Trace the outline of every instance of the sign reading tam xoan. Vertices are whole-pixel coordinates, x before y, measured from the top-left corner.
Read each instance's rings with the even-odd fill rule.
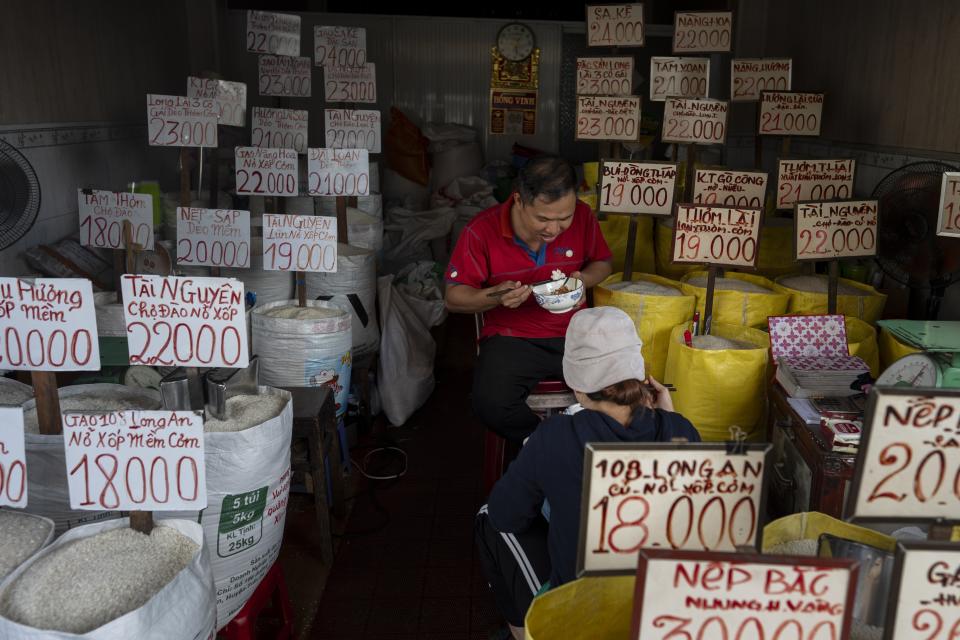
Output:
[[[677,163],[647,162],[606,160],[601,163],[599,179],[599,211],[606,213],[639,213],[653,215],[668,216],[672,213],[677,173]]]
[[[337,220],[335,216],[324,216],[263,214],[263,264],[265,270],[316,272],[337,272]]]
[[[369,195],[370,180],[369,175],[369,152],[365,149],[344,149],[310,148],[308,154],[308,186],[310,196],[364,196]]]
[[[33,280],[18,278],[0,278],[0,342],[0,369],[13,370],[57,371],[96,371],[100,369],[99,346],[92,288],[89,280],[77,278],[54,279],[40,278]]]
[[[308,112],[304,110],[297,110],[262,107],[253,107],[252,111],[251,134],[251,143],[253,147],[293,149],[299,154],[306,154],[308,136]]]
[[[650,101],[664,101],[668,98],[703,98],[707,96],[709,81],[709,58],[685,57],[651,57],[650,68]]]
[[[153,203],[151,195],[125,192],[113,192],[100,190],[78,189],[78,202],[80,241],[82,245],[113,249],[122,249],[126,247],[124,228],[125,223],[129,223],[132,243],[146,250],[154,250],[153,215]]]
[[[960,172],[944,172],[942,181],[938,223],[937,234],[943,236],[960,237]]]
[[[373,103],[377,102],[375,63],[367,63],[361,66],[351,67],[324,67],[324,79],[325,101],[330,102]]]
[[[673,53],[710,53],[729,52],[731,48],[732,34],[732,12],[690,11],[676,11],[675,16],[673,47]]]
[[[243,282],[234,279],[201,277],[169,277],[126,274],[122,276],[121,283],[130,365],[245,368],[249,363]]]
[[[723,169],[698,169],[695,174],[693,202],[697,204],[717,204],[721,205],[760,208],[764,206],[768,176],[766,172],[754,172],[734,171]]]
[[[355,67],[362,66],[367,62],[366,49],[366,29],[361,27],[329,26],[314,26],[314,58],[316,66],[329,67]]]
[[[795,204],[795,243],[797,260],[829,260],[842,258],[871,256],[876,255],[878,212],[878,201],[863,201],[811,202]]]
[[[824,93],[809,93],[778,91],[763,91],[760,98],[759,131],[761,135],[819,136],[821,128]]]
[[[634,141],[638,140],[640,127],[640,98],[636,96],[605,97],[601,96],[577,96],[577,117],[576,140],[599,140]]]
[[[187,95],[192,98],[200,98],[213,99],[218,103],[220,111],[219,124],[230,126],[244,126],[246,113],[246,83],[188,76]]]
[[[27,507],[28,499],[23,412],[22,407],[0,406],[0,506],[8,506],[18,508]]]
[[[732,59],[731,64],[731,101],[759,101],[761,92],[770,90],[781,91],[789,91],[792,86],[792,58],[784,59]]]
[[[235,152],[236,184],[236,193],[243,195],[270,195],[291,197],[298,195],[298,157],[296,151],[292,149],[253,147],[236,147]]]
[[[177,207],[177,246],[176,257],[178,265],[204,266],[238,268],[250,268],[250,228],[249,211],[237,210]]]
[[[246,49],[248,52],[274,54],[285,56],[299,56],[300,50],[300,41],[301,19],[299,15],[254,11],[247,11]]]
[[[82,412],[67,412],[62,415],[65,460],[71,509],[83,510],[201,510],[207,507],[204,454],[204,436],[202,413],[190,411],[147,411],[126,410],[106,413]]]
[[[587,46],[633,47],[644,47],[644,27],[643,4],[616,4],[614,5],[586,5],[587,41]]]
[[[220,106],[216,100],[208,98],[195,98],[176,96],[147,94],[148,131],[148,145],[153,146],[209,147],[218,147],[217,125],[220,115]]]
[[[662,133],[661,138],[663,142],[706,144],[724,144],[726,137],[726,127],[729,105],[728,101],[705,99],[679,99],[669,98],[665,101]]]
[[[324,113],[325,121],[325,138],[327,148],[338,149],[365,149],[371,153],[381,153],[381,115],[379,111],[375,110],[326,109]]]
[[[792,209],[794,204],[798,202],[831,200],[849,198],[853,190],[855,163],[854,159],[820,159],[818,160],[779,160],[778,165],[777,198],[777,209]]]
[[[311,97],[311,70],[310,59],[305,57],[291,57],[267,55],[261,55],[259,59],[259,73],[258,80],[259,92],[261,96],[295,97]]]
[[[631,95],[633,91],[633,77],[634,61],[633,57],[593,57],[589,58],[577,58],[577,87],[576,94],[581,95]]]

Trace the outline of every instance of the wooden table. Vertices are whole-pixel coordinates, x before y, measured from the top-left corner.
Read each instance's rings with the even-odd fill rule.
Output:
[[[807,425],[787,401],[787,395],[779,385],[772,383],[768,391],[771,411],[769,429],[769,435],[774,443],[774,465],[771,488],[772,506],[778,516],[800,511],[817,511],[836,518],[842,518],[845,500],[853,475],[856,455],[832,452],[820,434],[818,425]]]

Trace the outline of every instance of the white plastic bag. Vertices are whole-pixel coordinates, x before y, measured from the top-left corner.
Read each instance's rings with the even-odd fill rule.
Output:
[[[432,261],[420,261],[406,266],[397,273],[395,281],[397,289],[417,315],[423,325],[429,328],[438,325],[444,321],[447,314],[440,277],[437,272],[437,263]]]
[[[400,426],[427,400],[435,386],[433,371],[436,345],[428,329],[393,284],[393,275],[387,275],[378,279],[378,293],[380,300],[381,344],[379,355],[379,370],[380,392],[383,409],[390,423]]]
[[[412,211],[396,207],[388,210],[385,231],[382,272],[395,273],[408,264],[417,261],[434,259],[430,241],[445,240],[450,233],[456,216],[456,211],[449,207],[420,211]]]
[[[328,301],[351,314],[352,320],[352,334],[353,358],[359,358],[377,349],[379,345],[380,337],[376,314],[376,259],[371,250],[340,243],[338,249],[337,271],[333,272],[312,272],[306,274],[306,295],[308,299]]]
[[[86,634],[76,634],[31,628],[0,617],[0,638],[7,640],[69,640],[81,638],[95,640],[166,640],[170,639],[205,640],[214,636],[216,610],[213,578],[208,551],[203,543],[203,531],[197,523],[167,518],[155,524],[169,526],[197,543],[199,548],[189,564],[142,606]],[[61,547],[75,541],[117,528],[129,526],[129,519],[125,518],[85,526],[70,530],[19,567],[0,584],[0,593],[34,562]]]

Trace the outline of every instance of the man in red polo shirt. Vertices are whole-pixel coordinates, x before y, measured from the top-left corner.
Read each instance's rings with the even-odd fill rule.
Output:
[[[506,202],[481,212],[465,227],[453,252],[447,271],[446,307],[453,312],[483,314],[484,320],[473,383],[473,408],[486,426],[509,440],[523,441],[540,421],[524,401],[535,385],[545,378],[563,378],[562,361],[566,328],[575,310],[556,315],[540,307],[531,294],[530,283],[552,279],[555,269],[581,280],[588,289],[611,274],[611,254],[591,209],[576,198],[576,176],[571,164],[556,156],[544,156],[531,159],[519,173],[516,190]],[[505,292],[499,297],[489,297],[494,292]]]

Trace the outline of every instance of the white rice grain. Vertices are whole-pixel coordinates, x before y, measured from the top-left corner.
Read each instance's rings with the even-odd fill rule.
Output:
[[[22,404],[33,397],[32,387],[20,383],[9,379],[3,378],[4,382],[0,382],[0,405],[9,406],[18,406]]]
[[[261,424],[279,415],[286,404],[286,399],[282,397],[273,395],[241,395],[229,398],[226,402],[226,418],[222,421],[210,416],[204,422],[204,432],[239,432]]]
[[[731,278],[720,277],[715,279],[715,290],[722,291],[738,291],[747,293],[770,294],[776,293],[770,289],[748,281]],[[708,277],[704,276],[696,276],[689,278],[686,282],[690,285],[706,289]]]
[[[763,552],[770,555],[818,556],[819,548],[818,541],[815,539],[802,539],[789,541],[771,547]]]
[[[43,519],[15,511],[0,508],[0,566],[0,581],[34,553],[41,548],[50,533],[52,527],[50,523]]]
[[[790,276],[779,279],[778,283],[787,288],[805,292],[822,293],[826,294],[828,290],[828,278],[821,276]],[[861,289],[844,282],[838,282],[838,295],[865,297],[871,295],[869,291]]]
[[[693,348],[703,350],[744,350],[758,348],[750,343],[719,337],[714,335],[699,335],[692,338]]]
[[[678,288],[647,281],[640,280],[638,281],[631,281],[612,283],[603,287],[611,290],[629,293],[658,296],[682,296],[683,294]]]
[[[272,308],[264,312],[263,315],[269,317],[285,319],[304,320],[317,320],[334,317],[338,316],[344,312],[337,308],[317,307],[302,307],[295,305],[285,305]]]
[[[850,640],[882,640],[884,627],[868,625],[858,620],[852,620]]]
[[[76,395],[60,397],[60,412],[73,411],[116,411],[133,409],[140,410],[160,409],[159,404],[144,398],[112,395],[108,392],[102,392],[96,393],[87,392]],[[39,428],[36,407],[24,411],[25,433],[38,434]]]
[[[89,632],[143,605],[175,577],[191,561],[199,546],[173,528],[158,525],[148,536],[124,526],[68,543],[34,563],[0,594],[0,614],[11,620],[34,628],[80,634]]]

